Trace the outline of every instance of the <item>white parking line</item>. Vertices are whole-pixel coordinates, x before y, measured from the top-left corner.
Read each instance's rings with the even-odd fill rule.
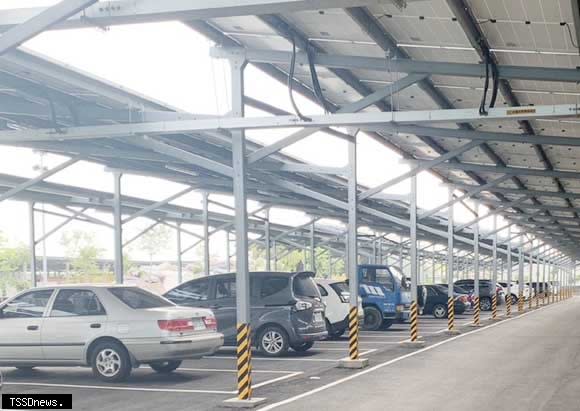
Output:
[[[237,373],[237,369],[215,369],[195,368],[179,368],[178,371],[204,372],[214,372],[233,373]],[[294,371],[269,370],[258,370],[252,369],[252,373],[273,374],[291,374],[296,372]]]
[[[52,388],[68,388],[91,389],[102,390],[125,391],[150,392],[177,393],[194,393],[207,394],[230,395],[236,392],[232,391],[206,390],[176,389],[154,388],[132,387],[107,386],[91,385],[63,384],[44,383],[24,382],[5,382],[4,385],[23,386],[54,387]]]
[[[259,388],[268,385],[270,385],[277,382],[292,378],[296,376],[301,375],[304,373],[302,372],[293,372],[293,373],[266,381],[261,383],[251,385],[253,389]],[[254,370],[252,370],[253,374]]]
[[[283,357],[279,358],[257,357],[252,356],[252,361],[277,361],[300,362],[338,362],[343,358],[328,359],[330,358],[299,358],[301,357],[291,358]],[[235,360],[238,358],[231,356],[207,356],[203,359],[220,359]],[[378,350],[376,349],[369,349],[363,351],[359,353],[360,356],[367,355]],[[346,351],[344,350],[336,349],[339,351]]]

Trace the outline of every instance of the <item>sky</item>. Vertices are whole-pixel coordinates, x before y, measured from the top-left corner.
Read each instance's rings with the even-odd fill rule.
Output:
[[[178,22],[160,23],[112,27],[105,30],[95,28],[46,32],[24,44],[25,48],[42,54],[106,80],[162,101],[188,112],[206,114],[225,114],[229,109],[229,87],[227,62],[209,58],[210,41]],[[368,186],[380,184],[408,170],[409,166],[403,163],[398,155],[361,133],[358,139],[358,170],[359,182]],[[341,166],[347,163],[347,143],[322,133],[317,133],[283,151],[312,164],[328,166]],[[42,162],[44,166],[51,167],[67,159],[52,155],[43,156],[28,149],[4,148],[0,152],[0,173],[31,177],[39,173],[33,168]],[[114,178],[100,166],[83,162],[75,165],[51,177],[48,181],[112,192]],[[292,112],[286,87],[249,65],[246,71],[246,94]],[[0,218],[0,229],[13,244],[28,242],[28,204],[6,201],[0,204],[0,213],[11,218]],[[156,200],[162,199],[184,188],[180,185],[150,178],[125,175],[123,179],[123,194]],[[421,208],[429,209],[447,201],[447,188],[441,185],[438,179],[427,173],[420,173],[418,180],[418,203]],[[67,227],[88,230],[95,233],[105,257],[112,257],[112,233],[107,228],[76,222]],[[273,210],[272,221],[298,226],[310,219],[302,212],[283,210]],[[248,131],[248,138],[266,144],[274,142],[296,130],[285,129],[272,131]],[[1,0],[0,8],[48,6],[58,1],[52,0]],[[151,223],[146,219],[139,218],[124,228],[127,239]],[[318,106],[297,95],[296,100],[304,114],[323,113]],[[47,254],[56,256],[64,254],[59,241],[61,234],[56,234],[47,243]],[[201,194],[191,193],[173,203],[201,208]],[[212,253],[223,255],[225,246],[223,234],[212,238]],[[404,182],[388,189],[388,193],[406,194],[409,190],[409,182]],[[461,206],[457,206],[455,212],[457,221],[465,222],[473,217]],[[176,251],[172,245],[157,257],[163,259],[173,259]],[[47,215],[45,222],[47,231],[63,220]],[[136,246],[131,252],[132,258],[145,259],[145,255]],[[491,218],[481,223],[482,232],[491,229]],[[248,108],[247,116],[264,115]],[[222,201],[232,204],[232,198],[221,196]],[[103,220],[112,221],[109,215],[99,215]],[[249,211],[257,207],[256,202],[250,202]],[[40,228],[43,223],[38,215],[37,220]],[[194,259],[195,251],[188,256]]]

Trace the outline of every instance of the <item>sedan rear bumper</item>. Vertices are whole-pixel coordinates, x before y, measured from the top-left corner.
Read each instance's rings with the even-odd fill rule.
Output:
[[[224,338],[223,334],[217,333],[208,333],[201,335],[193,335],[180,337],[168,338],[136,339],[127,339],[122,341],[137,362],[142,363],[152,361],[157,361],[183,359],[200,358],[205,355],[212,355],[224,344]]]

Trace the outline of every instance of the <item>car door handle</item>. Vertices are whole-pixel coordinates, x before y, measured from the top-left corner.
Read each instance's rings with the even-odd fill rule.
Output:
[[[94,329],[98,329],[101,328],[101,324],[97,323],[94,323],[90,325],[90,328]]]
[[[27,330],[32,331],[36,331],[40,328],[39,327],[38,325],[29,325],[31,326],[27,326]]]

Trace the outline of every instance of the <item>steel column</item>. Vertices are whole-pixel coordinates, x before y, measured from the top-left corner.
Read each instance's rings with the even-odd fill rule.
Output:
[[[416,174],[411,177],[410,204],[409,203],[410,220],[410,251],[411,285],[411,311],[410,338],[411,342],[416,342],[418,339],[418,267],[417,232],[417,176]]]
[[[479,205],[477,202],[475,205],[475,213],[477,217],[475,222],[473,226],[474,248],[473,265],[474,263],[474,292],[475,298],[474,319],[473,323],[476,327],[480,325],[480,286],[479,281],[480,277],[479,268]]]
[[[454,305],[454,265],[453,267],[454,259],[453,249],[454,247],[454,230],[453,226],[454,212],[454,205],[451,203],[448,208],[447,212],[448,228],[447,272],[448,292],[448,332],[453,333],[455,328],[454,321],[455,308]],[[452,202],[454,190],[452,187],[448,187],[448,202]]]
[[[265,242],[265,251],[266,271],[271,271],[271,247],[270,224],[270,209],[265,209],[265,219],[264,224],[265,234],[264,238]]]
[[[122,174],[117,172],[113,172],[114,184],[114,228],[113,226],[114,234],[114,256],[115,278],[117,284],[123,284],[124,280],[123,251],[123,242],[122,211],[121,186]]]
[[[508,299],[506,302],[506,317],[511,316],[512,296],[511,284],[512,282],[512,268],[513,270],[512,259],[511,236],[511,226],[507,226],[508,231],[507,238],[508,236],[507,247],[506,263],[507,267],[507,293]]]
[[[248,258],[248,228],[247,195],[246,189],[247,178],[246,138],[244,129],[231,131],[232,143],[233,185],[235,209],[236,265],[236,293],[237,339],[237,358],[238,400],[245,401],[250,400],[252,396],[251,332],[250,327],[251,316],[250,311],[250,282]],[[240,59],[230,59],[231,73],[231,87],[232,107],[231,116],[244,117],[244,70],[246,62]],[[208,202],[206,197],[204,202]],[[206,269],[206,274],[210,273]]]
[[[348,268],[347,270],[349,282],[350,299],[349,320],[349,360],[359,360],[359,351],[358,347],[359,339],[358,306],[359,291],[358,270],[358,245],[357,241],[358,219],[357,163],[357,142],[348,142],[348,223],[347,244]]]
[[[177,274],[178,284],[181,284],[183,281],[183,271],[182,256],[181,233],[181,223],[177,223],[176,237],[177,257]]]
[[[203,221],[203,241],[204,245],[203,258],[203,263],[205,277],[210,275],[210,244],[209,221],[209,195],[207,192],[203,192],[202,195]]]
[[[316,272],[316,264],[315,233],[315,221],[313,221],[310,228],[310,268],[312,272]]]
[[[525,261],[524,259],[522,246],[520,245],[518,249],[518,279],[518,311],[521,312],[524,310],[524,267]]]
[[[495,290],[497,284],[498,278],[497,255],[497,244],[498,234],[496,233],[493,238],[492,251],[492,281],[494,290]],[[497,292],[494,292],[492,299],[492,319],[497,319]],[[493,220],[493,230],[495,231],[497,228],[497,215],[494,215]]]
[[[31,283],[33,288],[37,287],[36,268],[36,245],[35,224],[34,203],[30,201],[29,206],[29,241],[30,263]]]

